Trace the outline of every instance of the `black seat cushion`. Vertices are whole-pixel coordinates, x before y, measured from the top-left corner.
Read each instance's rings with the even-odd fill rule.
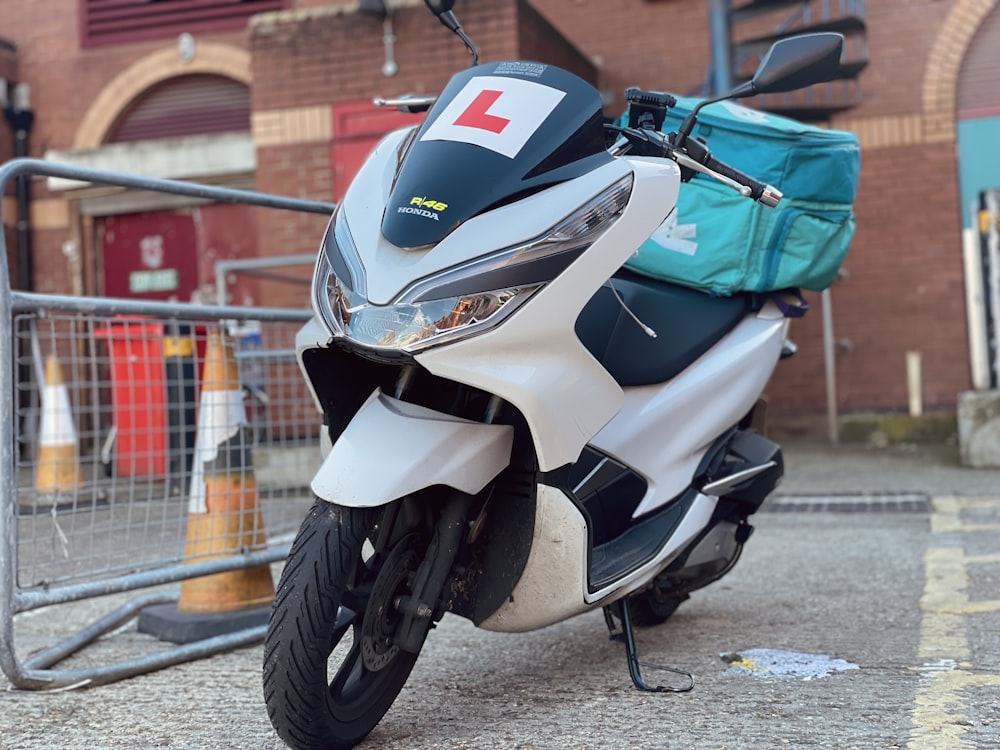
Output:
[[[638,386],[663,382],[674,377],[709,349],[736,325],[754,306],[752,295],[720,297],[665,282],[654,280],[622,269],[611,281],[629,309],[646,325],[656,332],[657,338],[649,337],[628,314],[605,284],[588,303],[577,320],[576,333],[582,343],[622,386]]]

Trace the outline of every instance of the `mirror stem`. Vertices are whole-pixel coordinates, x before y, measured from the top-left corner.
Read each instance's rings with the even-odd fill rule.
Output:
[[[467,48],[472,56],[472,62],[470,67],[474,67],[478,65],[479,58],[477,49],[467,35],[459,28],[456,32]]]
[[[683,148],[687,139],[691,134],[696,123],[698,114],[703,106],[730,98],[727,96],[704,100],[699,102],[685,118],[677,132],[677,137],[673,145],[677,148]]]
[[[450,10],[438,15],[440,22],[453,32],[459,36],[471,54],[473,59],[471,67],[478,65],[478,51],[469,37],[465,34],[453,12]]]
[[[675,147],[682,147],[687,138],[692,132],[697,120],[697,115],[702,107],[716,102],[750,97],[757,94],[757,87],[751,79],[743,83],[727,95],[705,100],[698,103],[682,123],[678,131]]]

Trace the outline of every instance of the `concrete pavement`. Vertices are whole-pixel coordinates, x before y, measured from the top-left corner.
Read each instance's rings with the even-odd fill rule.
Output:
[[[826,506],[811,512],[761,512],[742,560],[728,577],[693,596],[666,625],[637,633],[641,657],[693,673],[695,690],[682,695],[648,695],[632,689],[620,643],[609,641],[599,612],[532,633],[516,635],[486,633],[457,618],[447,618],[431,636],[405,691],[362,749],[520,748],[984,748],[1000,748],[1000,675],[994,655],[1000,651],[1000,471],[960,469],[955,448],[830,448],[821,443],[786,442],[787,473],[773,506],[821,497]],[[249,648],[97,688],[56,693],[0,691],[0,748],[281,748],[267,721],[260,693],[260,650]],[[775,677],[759,670],[734,671],[721,654],[753,653],[752,649],[773,649],[809,657],[837,659],[858,667],[819,677]],[[27,613],[17,619],[18,639],[27,651],[48,643],[73,623],[85,624],[110,607],[104,600]],[[158,647],[130,626],[103,639],[77,658],[98,663]],[[926,509],[870,502],[886,495],[928,497]],[[848,506],[830,502],[846,495],[865,500]],[[650,682],[667,677],[651,671]]]

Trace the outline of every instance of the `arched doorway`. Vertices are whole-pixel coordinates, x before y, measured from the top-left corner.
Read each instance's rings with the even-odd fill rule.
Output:
[[[980,300],[970,317],[973,378],[975,387],[996,389],[1000,384],[1000,88],[995,84],[1000,78],[1000,5],[996,5],[985,17],[977,29],[962,60],[955,86],[956,139],[961,217],[972,297]]]
[[[255,187],[256,151],[250,128],[250,58],[247,51],[230,45],[207,42],[198,44],[194,59],[182,58],[175,47],[165,47],[135,61],[103,86],[81,118],[71,149],[46,151],[46,159],[87,167],[154,177],[208,182],[228,187],[251,189]],[[109,265],[100,240],[107,217],[136,216],[145,212],[192,211],[197,204],[190,199],[155,192],[108,190],[50,177],[47,187],[66,199],[69,218],[69,244],[79,249],[73,282],[76,293],[103,295],[116,289],[105,282],[105,272]],[[197,282],[175,288],[168,266],[141,269],[164,272],[135,278],[133,286],[141,297],[187,300],[191,290],[209,282],[213,275],[214,257],[251,257],[257,255],[255,221],[235,218],[214,222],[211,213],[225,214],[212,208],[207,222],[191,220],[194,225],[214,235],[242,226],[241,237],[253,239],[252,245],[223,235],[216,240],[209,236],[198,259]],[[142,252],[138,245],[144,237],[154,237],[145,243],[147,262],[159,256],[157,235],[132,226],[134,243],[129,251],[136,257]],[[111,264],[121,266],[118,247],[110,252]],[[128,277],[117,288],[128,288]]]
[[[83,210],[94,216],[99,273],[98,291],[106,296],[185,301],[211,298],[215,262],[257,256],[255,209],[241,205],[179,201],[163,194],[134,195],[82,201]],[[145,168],[133,166],[137,171],[187,179],[194,178],[245,186],[252,185],[252,176],[221,164],[214,173],[178,166],[172,175],[167,167],[222,149],[226,144],[250,138],[250,99],[247,85],[221,75],[199,73],[166,79],[149,88],[127,106],[109,130],[103,150],[146,162]],[[232,292],[235,303],[257,302],[257,282],[244,278]]]

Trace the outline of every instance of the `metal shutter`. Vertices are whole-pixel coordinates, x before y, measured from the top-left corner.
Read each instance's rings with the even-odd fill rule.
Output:
[[[248,17],[256,13],[282,9],[288,6],[287,0],[81,0],[81,34],[84,47],[154,38],[168,37],[183,32],[199,33],[237,29],[245,26]]]
[[[127,109],[112,130],[107,142],[126,142],[189,135],[218,133],[250,130],[250,100],[248,87],[241,83],[221,76],[197,74],[171,79],[145,92]]]

